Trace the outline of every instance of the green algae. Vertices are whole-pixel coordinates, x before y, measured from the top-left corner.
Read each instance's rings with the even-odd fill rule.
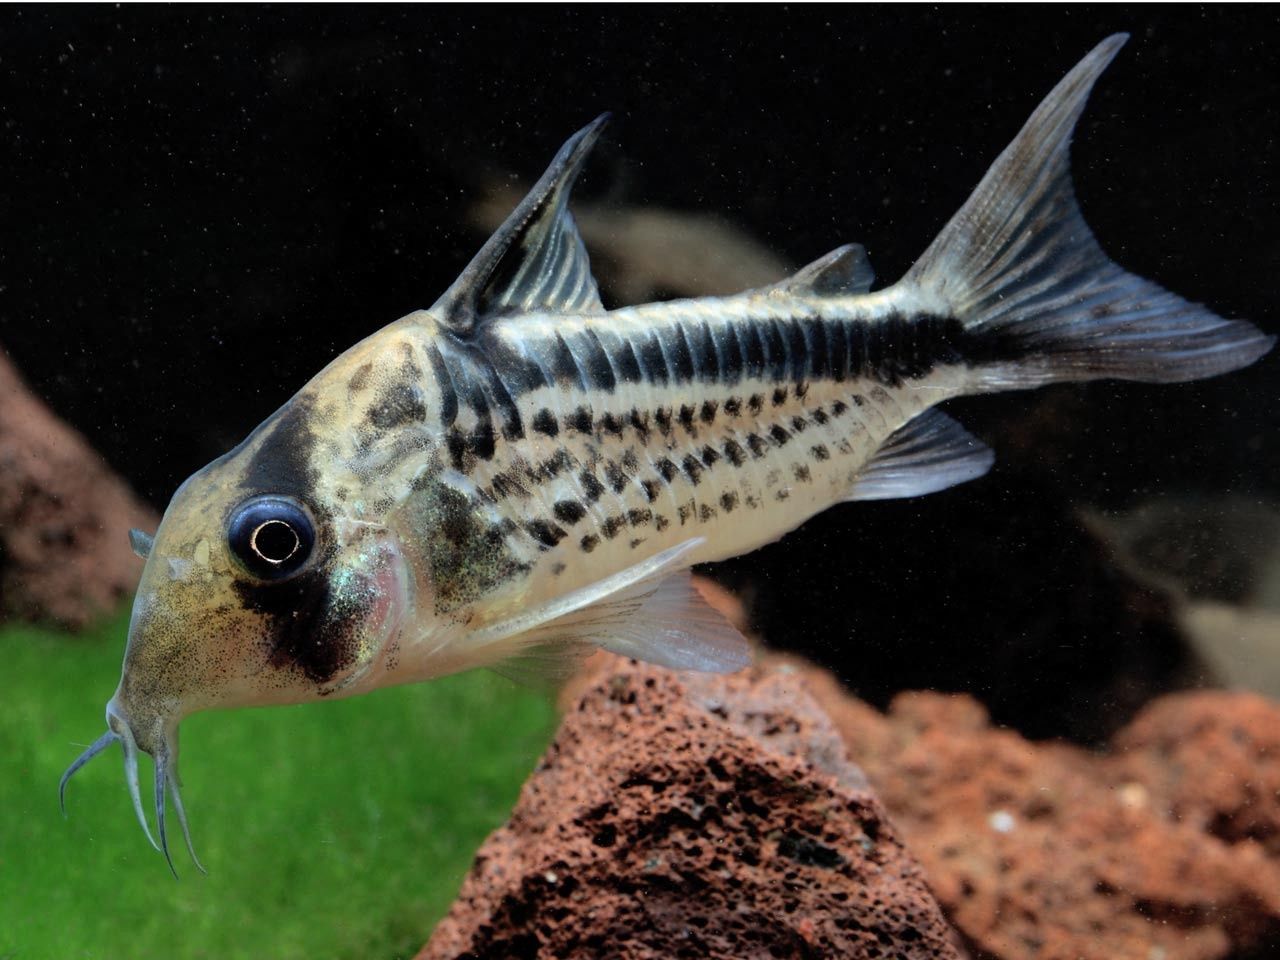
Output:
[[[118,750],[113,748],[80,772],[68,787],[66,820],[58,813],[57,781],[66,765],[104,729],[103,708],[119,676],[127,617],[105,622],[93,635],[71,636],[24,627],[0,630],[0,661],[4,666],[0,735],[0,956],[77,958],[412,957],[447,908],[484,836],[503,821],[555,725],[554,711],[546,699],[486,673],[473,673],[338,702],[198,714],[182,726],[182,775],[195,844],[210,875],[201,877],[179,848],[174,857],[182,877],[177,883],[137,827],[124,784]]]

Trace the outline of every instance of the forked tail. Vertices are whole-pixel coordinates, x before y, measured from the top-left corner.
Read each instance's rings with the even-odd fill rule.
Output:
[[[1081,215],[1069,177],[1069,138],[1096,80],[1127,39],[1119,33],[1100,43],[1054,88],[985,175],[976,190],[903,279],[903,292],[927,312],[959,318],[976,355],[970,357],[975,388],[993,390],[1036,386],[1055,381],[1115,378],[1153,382],[1176,382],[1212,376],[1247,365],[1266,353],[1275,341],[1247,322],[1226,320],[1120,268],[1105,255]]]

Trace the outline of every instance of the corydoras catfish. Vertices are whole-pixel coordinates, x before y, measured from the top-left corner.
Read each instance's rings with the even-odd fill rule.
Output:
[[[1120,268],[1106,256],[1081,217],[1069,178],[1068,143],[1093,84],[1126,39],[1115,35],[1096,47],[1054,88],[932,244],[898,283],[877,290],[862,246],[842,246],[782,283],[733,296],[664,302],[605,311],[567,204],[569,192],[605,122],[599,119],[568,140],[538,183],[433,307],[401,318],[340,355],[232,451],[195,474],[177,490],[153,539],[136,533],[135,548],[146,560],[134,606],[120,685],[106,707],[108,731],[75,761],[63,779],[117,740],[138,819],[151,838],[138,784],[138,751],[152,755],[157,846],[167,855],[166,794],[191,846],[177,780],[178,723],[196,710],[344,697],[478,667],[524,676],[561,674],[588,651],[601,648],[678,669],[734,672],[749,662],[743,638],[690,587],[689,567],[755,550],[839,502],[920,496],[975,478],[989,470],[993,453],[934,406],[952,397],[1100,378],[1172,383],[1220,374],[1257,360],[1274,342],[1247,322],[1226,320]]]

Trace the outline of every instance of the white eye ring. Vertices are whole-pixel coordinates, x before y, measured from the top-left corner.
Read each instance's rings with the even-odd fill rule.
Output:
[[[277,566],[286,562],[297,553],[301,545],[301,541],[296,530],[287,522],[277,519],[270,519],[257,526],[250,535],[249,546],[257,556],[266,562]],[[270,556],[263,552],[258,543],[258,538],[264,531],[268,531],[268,537],[277,536],[280,531],[267,529],[275,527],[282,527],[292,539],[292,543],[287,552],[284,556],[276,557]]]

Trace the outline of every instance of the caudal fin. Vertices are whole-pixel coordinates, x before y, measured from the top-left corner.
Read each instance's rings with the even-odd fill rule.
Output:
[[[1212,376],[1247,365],[1266,353],[1275,341],[1247,322],[1226,320],[1120,268],[1105,255],[1081,215],[1069,177],[1070,138],[1094,83],[1128,38],[1118,33],[1100,43],[1053,89],[987,173],[974,192],[903,280],[925,310],[959,318],[975,350],[974,387],[992,390],[1035,386],[1055,381],[1115,378],[1153,382],[1176,382]]]

